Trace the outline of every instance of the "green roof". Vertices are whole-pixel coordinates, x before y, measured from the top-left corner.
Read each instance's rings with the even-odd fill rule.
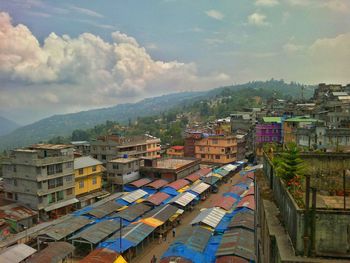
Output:
[[[299,116],[291,118],[284,120],[287,122],[320,122],[320,120],[307,117],[308,116]]]
[[[263,117],[263,121],[266,123],[281,123],[281,117]]]

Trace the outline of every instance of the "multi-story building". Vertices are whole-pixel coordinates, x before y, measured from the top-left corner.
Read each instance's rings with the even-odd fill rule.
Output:
[[[109,194],[108,192],[102,190],[102,174],[105,170],[101,162],[89,156],[82,156],[84,157],[75,158],[74,161],[75,187],[75,192],[76,196],[79,201],[78,208],[80,208],[91,204],[95,202],[99,199]]]
[[[255,151],[257,156],[260,157],[262,156],[262,148],[264,143],[272,143],[270,142],[281,143],[282,141],[282,118],[280,117],[263,117],[263,121],[255,126]]]
[[[297,130],[301,128],[307,128],[315,126],[316,123],[321,123],[322,121],[308,117],[309,116],[299,116],[287,119],[283,122],[283,144],[286,144],[292,142],[297,143]]]
[[[99,160],[105,164],[110,161],[116,158],[120,158],[125,156],[137,158],[144,157],[152,157],[160,158],[160,139],[149,135],[129,137],[125,137],[117,135],[108,135],[106,136],[102,136],[91,142],[91,154],[94,158]]]
[[[77,155],[84,156],[90,155],[90,151],[91,145],[90,147],[90,142],[86,141],[73,141],[70,143],[74,146],[75,150],[75,154]]]
[[[167,150],[166,154],[171,157],[184,157],[184,146],[173,146],[168,149]]]
[[[203,138],[195,143],[195,157],[202,160],[202,162],[209,163],[215,163],[222,164],[229,163],[233,162],[237,160],[237,138],[232,135],[227,136],[210,136]]]
[[[140,171],[139,173],[141,159],[137,158],[127,157],[129,158],[119,158],[111,160],[107,163],[107,183],[112,187],[112,191],[117,190],[123,191],[123,186],[128,183],[132,181],[136,180],[140,178]]]
[[[73,154],[74,148],[70,145],[37,144],[27,148],[14,150],[3,164],[3,170],[5,198],[20,203],[38,211],[41,218],[46,219],[51,218],[68,213],[72,208],[74,203],[79,202],[75,197],[74,181]]]
[[[187,131],[185,135],[184,152],[184,156],[187,157],[195,157],[195,142],[202,139],[202,132],[196,131]]]

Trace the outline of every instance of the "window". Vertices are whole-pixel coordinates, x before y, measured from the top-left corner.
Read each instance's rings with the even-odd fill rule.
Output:
[[[14,195],[14,199],[17,201],[18,200],[18,196],[16,192]]]
[[[37,188],[40,189],[42,188],[42,183],[40,182],[37,183]]]
[[[13,198],[13,194],[11,193],[7,193],[7,198],[12,200]]]
[[[58,193],[57,191],[57,201],[63,200],[64,199],[64,195],[63,191],[59,191]]]
[[[17,180],[15,179],[13,180],[14,186],[17,186]]]
[[[220,155],[215,155],[215,159],[220,159]]]
[[[43,199],[43,197],[41,196],[39,196],[38,201],[39,204],[42,203]]]
[[[41,167],[36,167],[36,171],[37,175],[40,175],[41,173]]]
[[[216,139],[212,139],[212,144],[218,144],[218,140]]]
[[[55,187],[55,179],[50,179],[52,180],[48,180],[48,189],[56,188]]]
[[[64,177],[66,178],[66,182],[71,182],[73,180],[73,176],[71,175],[69,176]]]
[[[80,189],[84,187],[84,181],[82,180],[80,181],[79,182],[79,187]]]
[[[62,164],[56,164],[55,167],[55,172],[58,173],[62,173]]]
[[[82,175],[84,171],[83,172],[83,168],[80,168],[79,171],[79,175]]]
[[[131,168],[131,163],[128,163],[128,168]]]
[[[52,193],[47,195],[49,205],[50,204],[56,202],[56,197],[55,193]]]
[[[96,172],[97,171],[97,167],[95,166],[93,166],[92,169],[93,172]]]
[[[17,172],[16,165],[13,165],[13,172]]]
[[[60,178],[56,178],[56,187],[64,186],[63,185],[63,179],[61,176]]]
[[[73,194],[73,190],[74,189],[70,188],[66,190],[66,195],[68,196]]]
[[[119,169],[119,168],[118,164],[113,164],[113,169]]]
[[[66,168],[72,168],[73,166],[73,162],[67,162],[66,164]]]
[[[54,174],[55,173],[55,169],[54,165],[48,165],[47,168],[47,174],[50,175]]]
[[[205,158],[205,154],[201,154],[201,158]]]
[[[92,183],[93,185],[97,184],[97,177],[93,177],[92,179]]]
[[[106,160],[106,155],[103,155],[101,156],[102,160]]]

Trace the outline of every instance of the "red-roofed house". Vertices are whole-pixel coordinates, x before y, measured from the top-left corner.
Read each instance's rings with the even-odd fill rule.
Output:
[[[184,155],[184,146],[174,146],[170,147],[167,151],[167,155],[173,157],[183,157]]]

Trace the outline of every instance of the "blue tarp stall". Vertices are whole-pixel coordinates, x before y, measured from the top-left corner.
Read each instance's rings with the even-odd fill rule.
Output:
[[[124,185],[123,189],[125,193],[126,192],[131,192],[137,190],[138,188],[134,186]]]
[[[122,199],[118,199],[117,198],[116,203],[120,204],[124,206],[128,206],[130,204]]]
[[[179,193],[178,191],[171,187],[165,187],[160,191],[163,192],[172,196],[173,196],[173,197],[178,195]]]
[[[237,212],[235,209],[234,211],[228,214],[226,214],[220,222],[215,229],[215,232],[219,233],[223,233],[227,230],[230,223],[232,219]]]
[[[224,193],[223,196],[225,197],[229,196],[239,200],[240,199],[240,195],[236,194],[238,193],[230,192],[226,192],[228,193]]]
[[[167,251],[163,254],[162,259],[169,259],[169,263],[171,258],[181,257],[188,260],[192,261],[194,263],[198,263],[207,262],[204,252],[206,248],[210,238],[212,234],[212,231],[206,228],[199,226],[195,226],[193,227],[189,226],[184,229],[176,239],[170,246]]]
[[[205,262],[211,263],[215,263],[216,259],[216,258],[215,254],[221,242],[223,236],[221,233],[220,235],[216,235],[211,237],[204,252]]]

